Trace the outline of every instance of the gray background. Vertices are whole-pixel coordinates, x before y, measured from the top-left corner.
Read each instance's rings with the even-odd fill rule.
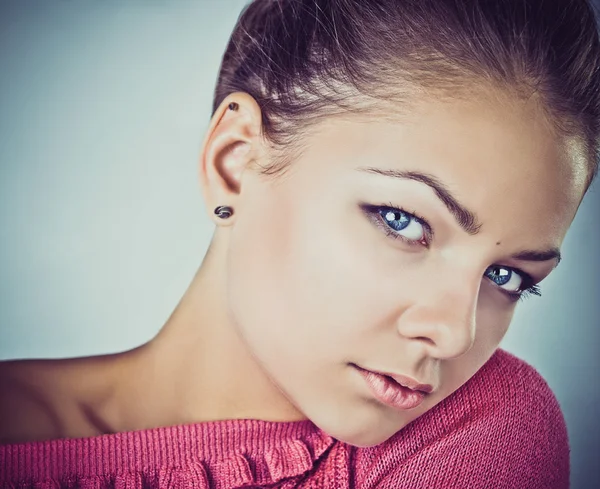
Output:
[[[202,203],[197,180],[197,163],[201,142],[209,120],[212,92],[222,51],[245,0],[178,1],[140,0],[0,0],[0,358],[61,357],[93,355],[130,349],[150,339],[164,323],[188,285],[208,245],[212,227]],[[600,191],[597,183],[587,196],[565,241],[563,263],[543,285],[543,298],[531,298],[520,306],[503,346],[536,367],[552,387],[565,413],[572,447],[572,488],[600,487],[599,358],[600,266]]]

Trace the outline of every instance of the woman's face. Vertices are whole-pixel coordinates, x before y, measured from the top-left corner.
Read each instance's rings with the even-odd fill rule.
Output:
[[[235,218],[229,230],[228,304],[237,329],[259,364],[290,401],[307,417],[335,438],[360,447],[379,444],[459,388],[491,357],[507,330],[520,292],[545,278],[557,264],[556,255],[582,197],[587,170],[576,143],[555,136],[534,103],[480,100],[473,102],[462,101],[421,103],[399,122],[328,120],[308,139],[305,151],[282,178],[267,178],[250,171],[243,173]],[[418,406],[391,407],[376,396],[360,369],[407,376],[433,389]]]

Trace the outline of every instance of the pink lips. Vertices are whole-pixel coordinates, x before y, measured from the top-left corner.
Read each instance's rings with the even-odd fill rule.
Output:
[[[405,387],[415,390],[422,391],[426,393],[431,393],[432,389],[432,386],[428,384],[422,384],[418,383],[413,379],[409,377],[401,375],[381,373],[377,373],[381,375],[386,375],[390,377],[398,383]]]
[[[375,372],[356,367],[365,380],[367,385],[375,397],[381,402],[397,409],[406,410],[415,408],[423,402],[425,396],[432,391],[432,386],[425,384],[419,384],[415,380],[405,376],[393,374],[386,374]]]

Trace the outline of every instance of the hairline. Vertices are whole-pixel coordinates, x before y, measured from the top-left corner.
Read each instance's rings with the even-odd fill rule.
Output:
[[[269,138],[261,124],[261,135],[269,148],[270,160],[260,171],[263,175],[275,177],[284,175],[290,166],[303,155],[307,141],[325,124],[335,120],[342,120],[365,123],[386,121],[394,124],[405,123],[410,116],[410,111],[425,100],[444,102],[473,100],[473,95],[481,96],[480,100],[487,100],[518,103],[537,98],[537,105],[547,127],[558,137],[565,137],[576,140],[584,147],[587,169],[587,174],[583,195],[587,193],[598,171],[598,157],[593,142],[586,141],[581,127],[574,126],[572,121],[553,113],[548,104],[536,89],[529,90],[524,86],[515,85],[474,75],[466,76],[456,79],[454,85],[444,84],[429,84],[403,80],[396,91],[388,90],[385,99],[383,94],[385,90],[383,82],[377,83],[370,94],[352,89],[352,93],[347,93],[344,100],[351,99],[355,102],[350,110],[337,104],[338,110],[331,112],[331,105],[326,104],[313,116],[302,122],[294,121],[296,127],[292,131],[295,137],[283,145]]]

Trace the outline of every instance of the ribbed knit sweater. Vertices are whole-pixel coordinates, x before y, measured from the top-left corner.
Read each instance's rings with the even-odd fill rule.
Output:
[[[557,401],[547,384],[535,369],[500,348],[483,367],[461,388],[383,443],[375,447],[357,448],[332,438],[309,421],[289,422],[272,422],[253,420],[227,420],[104,435],[87,438],[27,442],[0,446],[0,487],[45,489],[70,488],[97,489],[156,489],[179,488],[201,489],[260,488],[358,488],[405,489],[468,488],[561,489],[569,486],[569,448],[565,422]]]

